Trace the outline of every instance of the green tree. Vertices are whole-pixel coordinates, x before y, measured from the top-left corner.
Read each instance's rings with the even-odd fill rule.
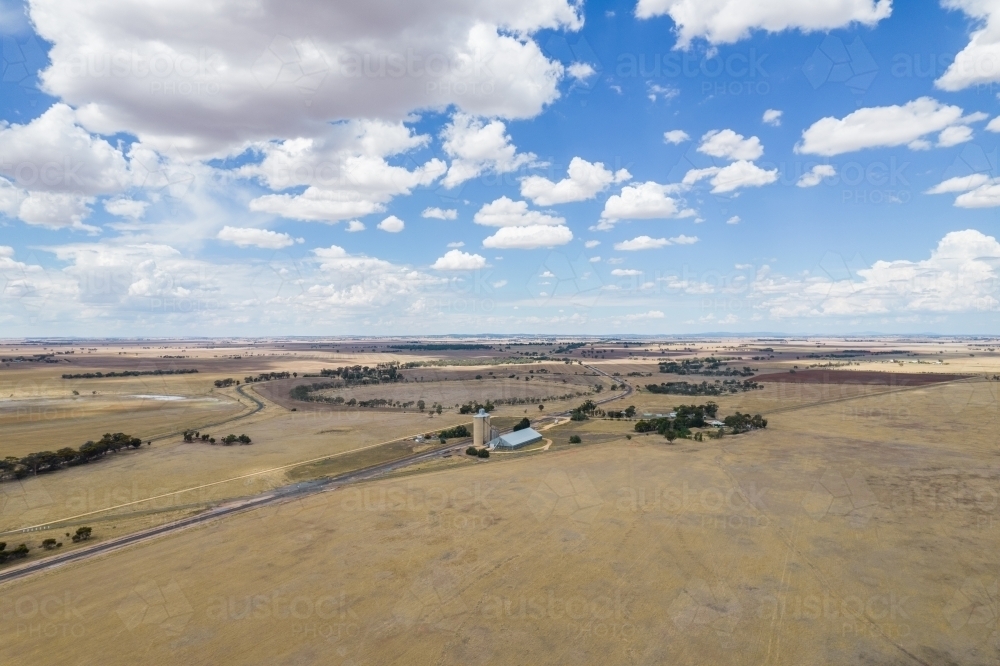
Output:
[[[417,401],[417,406],[419,411],[422,412],[425,410],[425,401],[421,399]]]
[[[574,444],[578,444],[582,442],[581,436],[577,435],[573,435],[569,437],[569,443]]]

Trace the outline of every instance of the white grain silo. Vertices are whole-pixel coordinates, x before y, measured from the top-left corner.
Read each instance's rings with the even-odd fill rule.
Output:
[[[491,433],[490,424],[490,416],[484,409],[480,409],[478,413],[473,416],[473,445],[477,447],[484,447],[487,443]]]

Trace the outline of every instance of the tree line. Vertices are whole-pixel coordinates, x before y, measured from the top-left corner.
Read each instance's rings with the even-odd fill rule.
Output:
[[[197,369],[159,369],[155,370],[131,371],[117,371],[70,374],[63,374],[62,379],[82,379],[105,378],[148,376],[190,374],[199,373]]]
[[[684,381],[676,382],[666,382],[658,384],[648,384],[644,387],[649,393],[694,396],[715,396],[749,391],[763,388],[764,386],[752,380],[727,380],[717,381],[711,384],[704,381],[699,384]]]
[[[9,456],[0,461],[0,480],[20,479],[30,475],[55,471],[68,467],[88,463],[102,458],[106,455],[128,448],[138,449],[142,444],[142,439],[121,433],[106,433],[99,441],[87,441],[77,449],[69,447],[62,448],[54,452],[46,451],[31,453],[21,458]]]

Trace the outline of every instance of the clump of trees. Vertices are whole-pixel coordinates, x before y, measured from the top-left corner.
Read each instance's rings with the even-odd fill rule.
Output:
[[[251,383],[274,380],[277,379],[287,379],[293,377],[297,377],[297,373],[291,373],[285,371],[281,372],[260,373],[256,376],[248,376],[244,378],[244,383]]]
[[[579,406],[571,411],[571,420],[576,421],[582,421],[594,415],[598,410],[597,405],[591,400],[587,400]]]
[[[495,406],[491,401],[487,401],[484,405],[478,402],[472,402],[461,405],[459,412],[461,414],[477,413],[481,409],[487,412],[492,412]]]
[[[0,460],[0,480],[20,479],[30,475],[55,471],[70,466],[88,463],[101,458],[110,453],[114,453],[126,448],[139,448],[142,443],[141,439],[122,433],[106,433],[100,440],[87,442],[76,449],[65,447],[54,452],[48,451],[32,453],[20,458],[10,456]]]
[[[726,427],[732,428],[734,433],[740,433],[747,432],[754,429],[762,429],[767,427],[767,419],[758,414],[752,416],[749,414],[744,414],[737,411],[736,414],[725,417],[723,421]]]
[[[512,430],[517,431],[529,428],[531,424],[529,419],[527,417],[523,417],[518,423],[513,426]]]
[[[202,433],[198,431],[186,430],[183,434],[184,441],[190,443],[196,440],[204,442],[209,442],[213,444],[215,443],[215,439],[211,437],[208,433]]]
[[[18,546],[13,550],[10,551],[6,550],[7,544],[4,542],[0,542],[0,563],[5,563],[8,561],[16,559],[22,559],[27,556],[30,551],[29,547],[23,543]]]
[[[761,384],[751,380],[727,380],[721,381],[717,380],[711,384],[707,382],[691,383],[685,381],[677,382],[667,382],[659,384],[649,384],[644,387],[648,392],[656,394],[667,394],[693,396],[714,396],[748,391],[764,388]]]
[[[490,454],[489,450],[485,448],[479,449],[473,446],[471,446],[466,449],[466,454],[470,456],[482,458],[489,458]]]
[[[234,385],[234,384],[239,385],[239,381],[232,378],[227,378],[213,381],[216,388],[225,388]]]
[[[710,357],[702,359],[696,358],[677,361],[664,361],[659,363],[659,372],[664,373],[684,375],[720,376],[736,376],[747,377],[755,375],[755,370],[748,366],[744,366],[740,369],[728,367],[728,359]]]
[[[81,379],[104,378],[129,377],[155,375],[164,375],[187,374],[198,373],[198,369],[170,369],[162,370],[159,369],[155,370],[133,371],[84,373],[74,374],[63,374],[62,379]]]
[[[439,438],[447,439],[456,438],[462,438],[472,436],[466,425],[458,425],[452,428],[441,430],[439,433]]]
[[[91,536],[92,532],[92,527],[79,527],[76,531],[72,538],[72,542],[79,542],[89,540]]]
[[[373,367],[360,365],[340,367],[333,369],[322,368],[319,374],[323,377],[338,377],[346,386],[401,382],[405,380],[400,370],[400,365],[396,363],[384,363]]]
[[[692,438],[691,428],[700,428],[709,425],[706,419],[715,419],[719,407],[716,403],[710,402],[703,405],[681,405],[676,407],[673,415],[651,419],[644,419],[637,422],[634,427],[635,432],[657,432],[671,442],[678,438]],[[725,417],[722,422],[724,426],[714,433],[710,433],[708,437],[717,438],[723,436],[727,427],[734,435],[756,429],[766,428],[767,420],[758,414],[753,416],[738,412],[734,415]],[[704,433],[697,433],[693,438],[697,441],[703,441]]]

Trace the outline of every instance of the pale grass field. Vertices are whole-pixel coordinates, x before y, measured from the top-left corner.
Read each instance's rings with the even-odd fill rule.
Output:
[[[633,423],[598,419],[548,429],[552,450],[474,460],[452,458],[391,478],[243,514],[0,588],[0,663],[564,663],[793,664],[816,663],[999,663],[995,607],[1000,538],[999,383],[978,379],[887,393],[885,387],[770,384],[764,390],[719,397],[664,396],[640,392],[604,407],[664,412],[681,403],[716,401],[723,416],[738,411],[765,414],[768,430],[699,443],[632,433]],[[104,461],[0,486],[0,531],[53,520],[465,422],[469,417],[374,411],[289,411],[269,401],[264,412],[210,432],[248,432],[255,444],[242,448],[183,443],[175,436]],[[207,369],[197,375],[76,382],[82,398],[67,397],[62,364],[0,369],[0,395],[85,404],[78,412],[33,424],[0,416],[0,455],[49,448],[68,438],[92,439],[109,430],[167,432],[229,417],[249,408],[232,389],[215,390],[213,379],[276,370],[316,371],[320,367],[385,362],[391,354],[350,354],[240,346],[225,351],[179,346],[132,352],[200,354]],[[206,505],[416,450],[395,444],[395,449],[257,475],[96,515],[87,521],[97,539],[109,538],[196,512]],[[930,345],[885,342],[848,347],[945,351],[938,373],[1000,373],[1000,359],[965,342]],[[652,361],[584,360],[637,386],[671,380]],[[765,373],[818,362],[794,357],[816,352],[816,345],[753,343],[747,349],[774,346],[776,359],[747,363]],[[726,341],[683,344],[701,355],[756,355]],[[220,400],[146,404],[122,396],[154,393]],[[931,372],[930,366],[877,361],[850,369]],[[65,537],[62,527],[0,539],[12,544]],[[497,409],[498,418],[538,414],[530,405]],[[111,356],[93,361],[95,368],[135,367]],[[546,406],[546,414],[573,406],[583,398]],[[628,371],[653,372],[653,377],[625,378]],[[211,359],[223,353],[242,354],[240,360]],[[580,434],[584,445],[568,445],[570,434]],[[575,363],[558,369],[585,372]]]
[[[579,431],[585,445],[455,466],[442,471],[369,483],[242,515],[3,587],[0,656],[5,663],[273,663],[520,663],[757,664],[858,663],[996,664],[996,621],[982,621],[997,581],[1000,495],[995,399],[982,383],[928,387],[900,394],[910,419],[845,417],[843,402],[774,414],[767,430],[713,442],[669,444],[655,435],[623,438],[631,424],[609,421],[575,423],[546,431],[555,440]],[[752,400],[772,405],[759,391]]]

